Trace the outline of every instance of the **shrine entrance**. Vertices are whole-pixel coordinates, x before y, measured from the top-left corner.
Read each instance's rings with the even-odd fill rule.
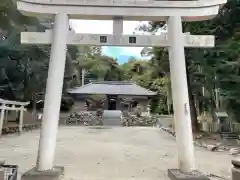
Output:
[[[23,32],[21,35],[21,42],[25,44],[51,44],[51,53],[45,99],[42,128],[38,154],[37,167],[38,172],[53,170],[53,165],[55,154],[56,141],[58,128],[59,111],[61,99],[67,45],[82,44],[86,45],[144,47],[168,47],[169,55],[174,113],[175,126],[177,138],[177,145],[179,165],[179,170],[169,170],[169,179],[179,179],[175,177],[181,175],[186,175],[188,180],[190,174],[196,169],[192,133],[186,72],[184,47],[214,47],[214,36],[192,35],[188,33],[182,33],[182,21],[201,21],[210,19],[217,15],[221,6],[226,3],[226,0],[219,0],[203,1],[199,0],[187,1],[177,1],[137,0],[71,0],[67,1],[63,0],[53,0],[49,1],[35,0],[18,0],[17,3],[18,10],[27,15],[32,16],[40,16],[50,18],[54,17],[54,29],[42,33],[36,32]],[[76,34],[69,31],[69,18],[78,19],[86,19],[113,20],[113,35],[99,34]],[[123,35],[123,20],[148,21],[166,21],[168,32],[159,36],[155,35]],[[192,179],[200,179],[193,175]]]
[[[107,96],[108,102],[108,110],[116,110],[117,108],[117,96],[113,96],[109,95]]]

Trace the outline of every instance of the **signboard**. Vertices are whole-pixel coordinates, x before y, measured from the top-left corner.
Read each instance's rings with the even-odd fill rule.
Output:
[[[100,43],[107,43],[108,41],[107,40],[107,36],[100,36]]]
[[[130,36],[129,39],[128,43],[131,44],[136,44],[136,39],[137,41],[136,36]]]
[[[88,45],[111,46],[117,46],[150,47],[165,47],[169,46],[167,38],[167,34],[157,35],[120,35],[98,34],[76,34],[70,31],[68,35],[68,40],[67,44],[72,45]],[[45,32],[21,32],[21,44],[51,44],[51,39],[52,33],[50,30]],[[214,47],[214,36],[202,35],[195,35],[183,34],[185,41],[185,47]],[[118,41],[115,40],[118,39]]]

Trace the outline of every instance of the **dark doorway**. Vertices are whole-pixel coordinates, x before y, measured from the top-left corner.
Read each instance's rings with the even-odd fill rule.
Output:
[[[117,97],[113,96],[108,96],[108,110],[116,110],[117,106],[117,100],[116,102]]]

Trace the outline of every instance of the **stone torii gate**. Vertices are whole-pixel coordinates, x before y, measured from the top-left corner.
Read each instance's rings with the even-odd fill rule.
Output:
[[[8,111],[11,111],[20,112],[18,128],[19,129],[19,133],[22,133],[23,125],[23,121],[24,111],[26,111],[26,106],[30,104],[30,102],[23,102],[13,101],[5,100],[1,98],[0,99],[0,108],[1,112],[0,117],[0,136],[2,135],[2,131],[5,118],[5,113],[6,115]]]
[[[160,35],[122,35],[123,27],[123,21],[119,21],[117,26],[115,22],[119,20],[114,20],[113,26],[113,30],[119,30],[111,35],[107,34],[78,34],[73,31],[68,31],[66,43],[68,45],[89,45],[112,46],[127,46],[131,47],[132,46],[137,47],[135,46],[144,47],[170,47],[170,43],[169,38],[167,33],[163,33]],[[209,48],[214,47],[214,36],[210,35],[190,35],[190,33],[182,33],[183,37],[183,43],[184,47],[188,47],[195,48],[199,47],[202,48]],[[41,44],[47,45],[52,44],[53,30],[47,30],[44,32],[21,32],[21,44]],[[185,144],[184,151],[191,150],[191,148]],[[194,166],[194,162],[192,161],[192,169]],[[192,159],[194,158],[194,155],[192,153]],[[45,148],[47,145],[42,146]],[[176,69],[175,71],[180,71]],[[40,156],[40,161],[42,156]],[[177,76],[180,74],[176,74]],[[49,125],[50,128],[50,122]],[[51,71],[51,66],[50,69]],[[185,79],[180,79],[183,80]],[[189,159],[190,155],[188,158]],[[186,108],[187,111],[187,107]]]
[[[48,76],[45,99],[43,118],[39,147],[37,166],[37,173],[35,169],[31,170],[21,177],[24,179],[34,179],[46,176],[46,171],[56,178],[62,170],[62,168],[53,168],[53,162],[55,154],[55,150],[59,115],[65,65],[66,49],[67,44],[111,45],[134,46],[167,46],[169,51],[169,55],[174,112],[175,125],[177,138],[178,155],[179,163],[179,170],[169,169],[169,178],[173,180],[178,179],[194,179],[196,180],[209,179],[198,173],[192,173],[196,169],[195,162],[190,113],[188,91],[187,85],[184,46],[201,47],[213,47],[212,37],[206,36],[199,37],[183,34],[182,29],[182,21],[200,21],[210,19],[217,15],[220,7],[227,2],[224,0],[217,0],[205,1],[201,0],[185,1],[168,1],[164,0],[160,1],[150,0],[56,0],[18,0],[17,5],[18,9],[25,15],[33,16],[54,17],[55,20],[53,32],[38,33],[32,34],[22,33],[22,42],[27,42],[41,44],[51,44],[51,53]],[[79,35],[69,33],[69,18],[80,19],[114,20],[113,35]],[[123,20],[162,21],[166,21],[168,26],[168,31],[167,35],[157,36],[122,36]],[[206,43],[203,39],[209,39]]]

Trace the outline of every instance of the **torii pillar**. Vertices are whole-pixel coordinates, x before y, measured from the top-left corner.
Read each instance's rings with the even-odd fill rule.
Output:
[[[169,55],[171,78],[172,93],[173,99],[174,116],[176,132],[177,144],[178,149],[179,169],[183,172],[192,172],[196,168],[195,166],[194,149],[192,131],[190,111],[189,100],[188,86],[187,81],[186,68],[184,46],[184,41],[182,33],[182,22],[181,17],[177,16],[172,16],[174,17],[169,17],[167,24],[168,24],[168,36],[170,45],[169,48]]]
[[[62,94],[63,82],[65,66],[67,45],[67,40],[69,28],[69,19],[67,14],[56,14],[55,17],[53,32],[51,50],[47,82],[45,96],[43,115],[43,119],[41,129],[40,139],[39,144],[38,157],[36,166],[38,171],[44,171],[53,169],[53,165],[55,154],[56,142],[58,127],[60,109]]]

